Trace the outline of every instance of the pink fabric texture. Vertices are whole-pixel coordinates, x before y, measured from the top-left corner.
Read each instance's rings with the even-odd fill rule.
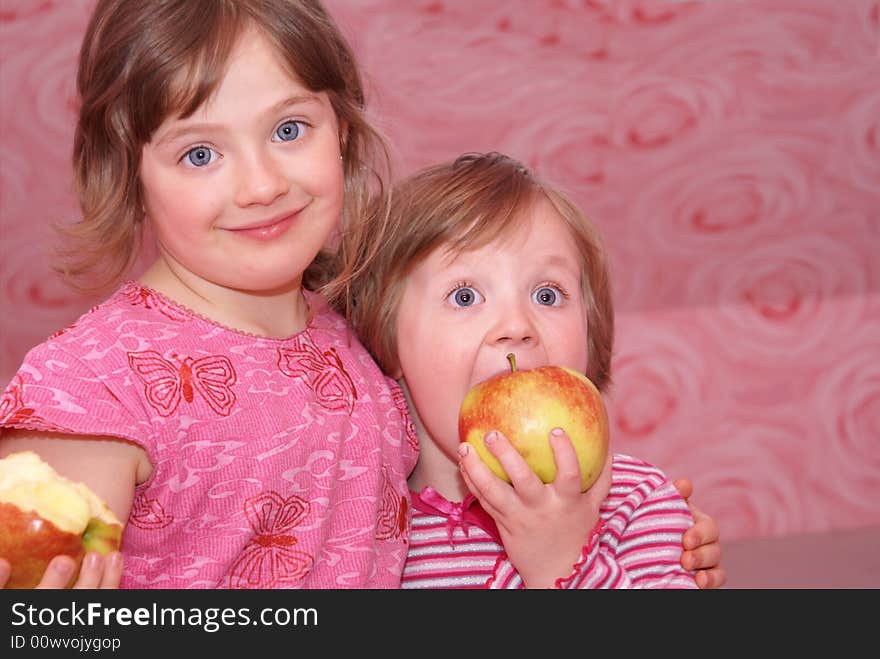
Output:
[[[560,589],[634,588],[639,589],[697,589],[692,573],[684,570],[680,564],[682,535],[694,522],[687,504],[659,469],[641,460],[617,453],[613,457],[612,488],[601,507],[599,522],[590,534],[578,560],[568,575],[562,575],[555,584]],[[494,528],[473,517],[469,522],[459,505],[442,500],[442,496],[430,490],[428,494],[430,505],[417,499],[426,493],[411,494],[414,505],[409,553],[403,574],[402,587],[409,589],[430,588],[453,589],[520,589],[526,586],[493,533]]]
[[[342,319],[313,294],[305,292],[312,311],[306,329],[286,339],[268,339],[224,328],[131,281],[104,302],[30,352],[0,400],[0,426],[116,437],[142,445],[155,469],[151,478],[138,487],[123,538],[124,588],[397,588],[406,553],[410,510],[406,480],[417,458],[417,442],[402,393],[394,381],[384,377]]]

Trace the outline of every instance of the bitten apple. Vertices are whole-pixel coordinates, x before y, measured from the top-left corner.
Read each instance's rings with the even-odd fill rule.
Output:
[[[495,474],[510,483],[505,470],[484,444],[484,436],[491,430],[501,431],[545,484],[556,478],[556,464],[549,438],[551,430],[557,427],[565,430],[577,453],[581,474],[581,488],[584,492],[597,480],[607,458],[609,435],[607,412],[601,395],[592,382],[584,375],[565,367],[548,366],[527,370],[516,370],[515,355],[508,354],[511,370],[494,376],[474,386],[464,398],[459,415],[459,440],[470,444]]]
[[[11,564],[11,575],[5,587],[23,589],[32,588],[38,584],[48,563],[54,556],[63,554],[73,557],[77,563],[77,570],[86,551],[95,551],[106,554],[120,547],[123,525],[101,499],[83,484],[70,481],[57,473],[35,453],[26,451],[11,454],[0,461],[0,556]],[[67,587],[73,586],[75,575]]]

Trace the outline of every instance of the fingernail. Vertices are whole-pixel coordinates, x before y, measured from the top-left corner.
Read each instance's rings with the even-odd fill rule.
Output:
[[[485,443],[488,444],[494,443],[497,440],[498,436],[497,432],[493,431],[489,432],[484,439]]]
[[[103,555],[93,552],[88,554],[86,558],[87,563],[89,568],[98,568],[103,561]]]
[[[466,457],[464,456],[468,455],[469,450],[469,446],[467,443],[463,442],[459,444],[458,449],[458,454],[462,457]]]
[[[122,560],[122,556],[120,552],[114,552],[109,555],[109,562],[112,568],[118,568],[121,564]]]
[[[72,574],[74,567],[69,561],[57,561],[51,564],[52,570],[57,574],[62,576],[66,576]]]
[[[551,431],[551,435],[558,437],[560,437],[564,435],[564,431],[560,428],[555,428]]]

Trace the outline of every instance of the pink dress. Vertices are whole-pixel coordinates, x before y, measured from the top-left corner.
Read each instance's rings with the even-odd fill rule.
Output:
[[[316,295],[305,292],[311,311],[306,329],[286,339],[270,339],[232,330],[206,319],[135,282],[128,282],[107,300],[28,353],[21,368],[0,399],[0,426],[120,438],[143,446],[155,470],[148,481],[138,486],[123,538],[125,565],[122,588],[398,588],[408,545],[410,510],[406,480],[417,459],[417,440],[400,387],[381,372],[341,318]]]

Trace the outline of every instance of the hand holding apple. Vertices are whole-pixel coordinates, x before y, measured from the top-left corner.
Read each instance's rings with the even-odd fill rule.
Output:
[[[67,555],[73,558],[78,567],[85,553],[92,550],[104,554],[120,549],[123,525],[101,499],[82,483],[75,483],[59,475],[35,453],[26,451],[9,455],[0,461],[0,556],[8,561],[12,567],[6,588],[33,588],[39,583],[50,560],[57,555]],[[75,572],[67,586],[74,584],[76,576]]]
[[[586,491],[597,479],[607,458],[609,439],[607,412],[600,393],[586,376],[565,367],[548,366],[522,371],[516,369],[515,354],[507,354],[512,371],[496,375],[474,386],[465,397],[459,412],[459,440],[470,444],[495,474],[510,483],[509,478],[502,466],[484,445],[484,437],[491,430],[500,431],[516,449],[544,483],[552,482],[556,475],[556,465],[549,439],[551,429],[558,427],[566,431],[577,454],[581,472],[581,490]]]

